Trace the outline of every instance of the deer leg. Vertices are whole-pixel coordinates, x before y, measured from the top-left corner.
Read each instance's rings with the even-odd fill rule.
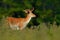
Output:
[[[23,30],[26,26],[23,26],[19,28],[21,29],[19,30]]]
[[[11,29],[14,30],[15,29],[13,25],[11,24],[9,24]]]
[[[18,25],[14,25],[15,29],[18,30],[19,30],[19,29]]]
[[[18,25],[14,25],[10,24],[9,25],[12,30],[19,30],[19,29]]]

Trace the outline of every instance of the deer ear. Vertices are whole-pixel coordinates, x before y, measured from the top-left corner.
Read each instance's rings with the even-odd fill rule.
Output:
[[[22,10],[26,13],[28,13],[28,11],[26,10]]]
[[[31,10],[32,12],[34,10],[34,6]]]

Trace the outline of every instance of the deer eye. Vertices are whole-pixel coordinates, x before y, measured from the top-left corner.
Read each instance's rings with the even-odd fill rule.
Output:
[[[29,15],[29,10],[28,13]]]

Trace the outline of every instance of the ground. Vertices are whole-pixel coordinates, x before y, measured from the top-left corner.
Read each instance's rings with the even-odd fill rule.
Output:
[[[12,30],[8,27],[4,26],[0,26],[0,40],[60,40],[60,26],[58,29],[56,26],[52,27],[49,29],[44,25],[41,24],[39,30],[37,29],[31,30],[33,29],[28,29],[27,27],[23,30],[22,31],[18,30]]]

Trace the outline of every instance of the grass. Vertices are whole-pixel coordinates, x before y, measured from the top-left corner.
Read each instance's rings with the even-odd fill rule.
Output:
[[[12,30],[7,26],[4,25],[0,26],[0,40],[60,40],[60,26],[58,29],[55,24],[52,28],[52,25],[49,30],[44,24],[42,24],[38,26],[40,27],[39,30],[37,28],[33,30],[32,29],[28,29],[27,27],[23,30],[22,31],[18,30]]]

